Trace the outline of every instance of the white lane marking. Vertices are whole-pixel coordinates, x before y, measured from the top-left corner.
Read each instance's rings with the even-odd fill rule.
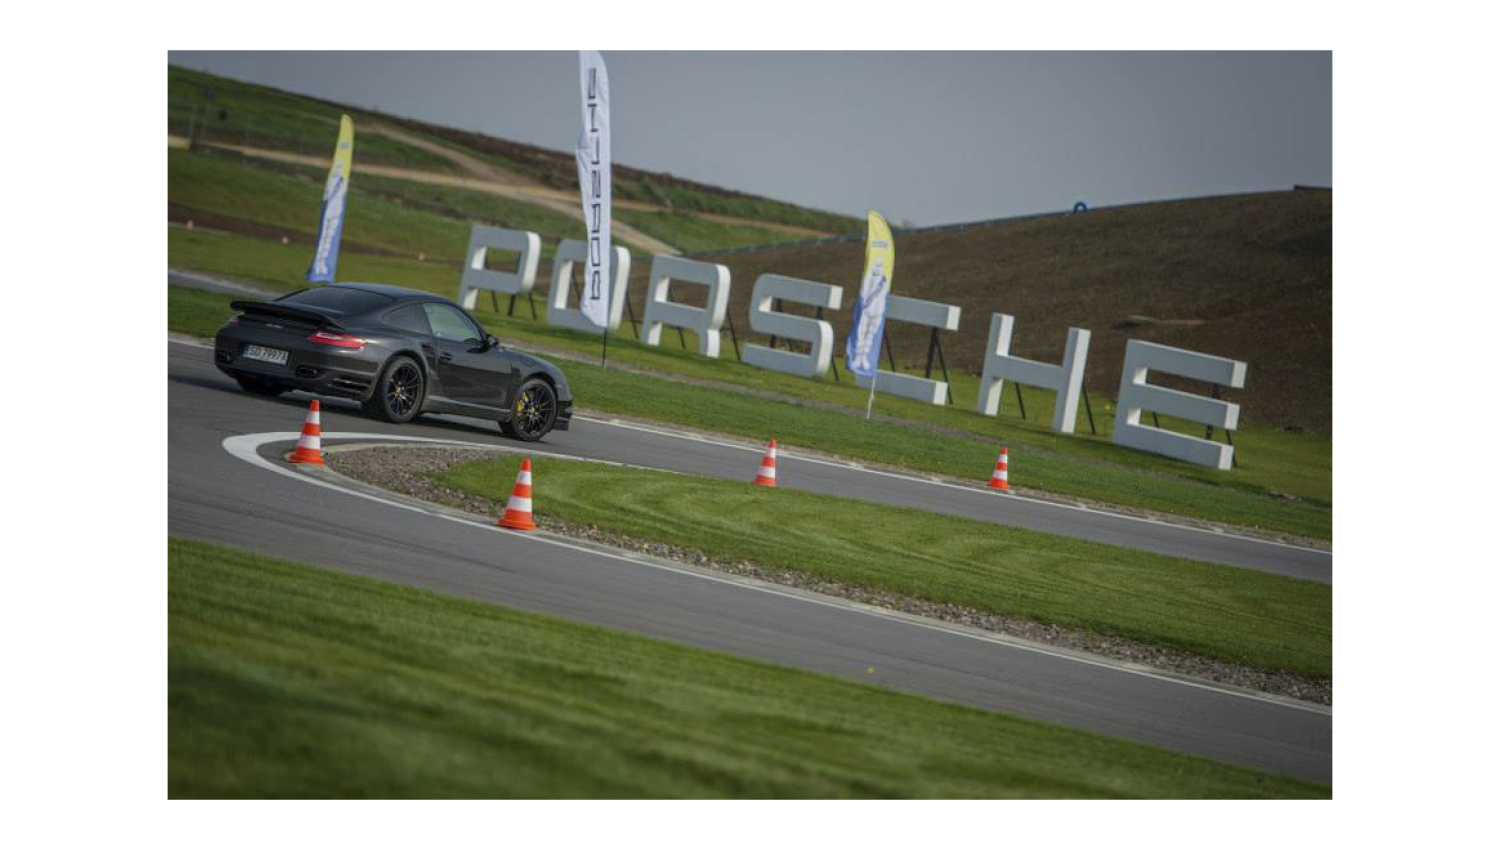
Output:
[[[1034,498],[1014,493],[991,493],[976,486],[959,485],[936,478],[911,475],[870,468],[856,462],[836,461],[794,454],[786,455],[782,446],[783,455],[794,460],[846,469],[908,481],[939,486],[971,493],[982,493],[996,497],[1023,500],[1043,507],[1064,509],[1100,515],[1127,521],[1157,525],[1176,530],[1240,540],[1252,543],[1332,556],[1332,551],[1244,535],[1221,530],[1182,525],[1162,520],[1135,516],[1094,508]],[[574,419],[605,426],[622,428],[670,438],[688,440],[721,447],[757,453],[763,452],[765,448],[719,440],[695,434],[649,427],[616,419],[603,419],[575,413]],[[209,348],[213,346],[169,338],[170,342]]]
[[[1013,493],[1001,494],[996,493],[996,497],[1022,500],[1045,507],[1066,509],[1101,515],[1123,520],[1163,526],[1177,530],[1230,538],[1254,543],[1293,549],[1332,556],[1332,551],[1248,536],[1221,530],[1182,525],[1160,520],[1030,497]],[[960,485],[935,478],[904,474],[871,468],[857,463],[825,459],[786,453],[785,447],[779,446],[783,456],[798,461],[854,470],[913,482],[929,484],[974,493],[990,493],[976,486]],[[726,442],[689,433],[664,430],[613,419],[602,419],[576,414],[573,418],[597,424],[634,430],[661,436],[690,440],[723,447],[758,453],[764,452],[763,447]]]
[[[1090,658],[1055,651],[1039,646],[1007,640],[998,636],[976,634],[896,614],[827,599],[786,592],[773,587],[743,582],[571,543],[551,538],[533,536],[349,488],[335,482],[322,480],[299,472],[287,465],[280,465],[260,455],[258,449],[268,443],[296,441],[301,432],[268,432],[227,437],[220,444],[231,455],[255,466],[300,481],[386,505],[500,534],[517,534],[532,541],[610,559],[841,610],[1034,653],[1229,696],[1249,699],[1286,708],[1331,716],[1331,708],[1248,692],[1223,688],[1210,683],[1187,680],[1123,666],[1106,660]],[[399,442],[439,443],[494,448],[490,445],[457,440],[355,432],[334,432],[321,435],[327,440],[385,440]],[[553,455],[563,459],[576,459],[561,455]]]

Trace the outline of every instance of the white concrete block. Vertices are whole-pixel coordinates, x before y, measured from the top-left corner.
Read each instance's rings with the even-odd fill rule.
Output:
[[[978,411],[989,416],[997,415],[1005,380],[1011,380],[1024,385],[1053,390],[1058,393],[1052,426],[1055,431],[1068,434],[1074,432],[1090,337],[1088,329],[1071,328],[1068,333],[1063,364],[1059,366],[1009,355],[1015,317],[995,312],[992,317],[979,394]]]
[[[891,295],[887,303],[886,322],[901,321],[951,331],[958,330],[962,309],[955,306],[901,296]],[[944,404],[948,393],[947,381],[923,378],[877,369],[875,384],[875,392],[909,398],[933,404]],[[868,390],[871,381],[855,374],[855,382],[858,387]]]
[[[643,324],[643,340],[648,345],[659,346],[663,326],[671,326],[696,331],[699,342],[699,354],[716,359],[719,355],[721,328],[724,322],[730,285],[730,273],[726,266],[665,255],[654,255],[652,264]],[[706,305],[703,309],[670,301],[670,284],[674,281],[704,286],[708,289]]]
[[[548,311],[548,324],[598,334],[604,332],[578,309],[569,306],[573,267],[577,264],[586,262],[588,246],[583,241],[569,239],[561,241],[554,257],[550,282],[550,303]],[[623,246],[612,246],[609,322],[609,331],[619,330],[630,269],[630,253]]]
[[[474,310],[479,291],[484,290],[513,295],[529,293],[533,289],[540,255],[540,237],[537,233],[503,229],[475,223],[471,230],[471,236],[457,300],[466,310]],[[520,253],[515,271],[503,272],[486,269],[484,265],[490,248]]]
[[[1243,388],[1248,365],[1240,361],[1137,340],[1129,340],[1123,365],[1113,440],[1116,444],[1171,457],[1188,462],[1227,470],[1232,466],[1233,446],[1141,424],[1141,413],[1148,410],[1228,430],[1237,429],[1239,405],[1149,384],[1149,371],[1154,370],[1234,388]]]
[[[840,309],[842,301],[842,287],[772,274],[763,274],[756,280],[751,298],[750,325],[754,332],[810,343],[811,354],[803,354],[755,345],[745,345],[743,357],[745,363],[772,370],[805,377],[820,377],[828,371],[833,350],[833,332],[830,322],[772,311],[774,300],[779,300],[830,309]]]

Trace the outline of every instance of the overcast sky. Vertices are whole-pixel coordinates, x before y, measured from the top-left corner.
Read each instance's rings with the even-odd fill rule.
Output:
[[[856,216],[873,207],[892,220],[927,225],[1068,209],[1079,199],[1095,205],[1283,188],[1296,184],[1331,185],[1331,53],[689,53],[606,51],[612,98],[615,161]],[[171,63],[364,107],[562,150],[571,150],[580,123],[576,53],[174,52],[168,53]]]

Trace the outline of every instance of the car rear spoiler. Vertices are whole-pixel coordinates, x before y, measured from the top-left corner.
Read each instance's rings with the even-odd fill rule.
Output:
[[[276,317],[291,320],[311,323],[319,327],[339,328],[341,327],[333,318],[321,312],[274,303],[247,301],[235,301],[230,304],[232,309],[245,313]]]

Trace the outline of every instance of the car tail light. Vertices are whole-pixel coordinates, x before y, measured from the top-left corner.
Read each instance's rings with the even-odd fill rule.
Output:
[[[240,323],[240,317],[241,316],[237,315],[228,320],[225,326],[227,328],[231,328],[238,327]]]
[[[360,349],[366,344],[365,340],[346,334],[323,331],[316,331],[308,339],[314,343],[353,349]]]

